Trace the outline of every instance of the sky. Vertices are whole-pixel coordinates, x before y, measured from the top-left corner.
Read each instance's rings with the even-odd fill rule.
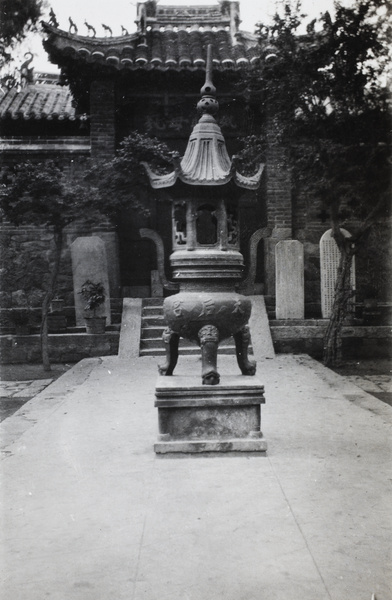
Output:
[[[137,0],[132,1],[128,0],[47,0],[48,5],[52,7],[58,20],[60,29],[68,31],[69,26],[68,17],[71,17],[78,27],[78,33],[86,36],[87,30],[84,24],[85,20],[95,28],[99,37],[104,35],[102,23],[111,27],[114,36],[121,35],[121,24],[131,33],[136,30],[135,20]],[[274,13],[277,4],[276,0],[240,0],[241,20],[242,18],[241,29],[253,33],[257,22],[267,22]],[[37,35],[29,37],[24,44],[23,52],[30,51],[35,55],[33,64],[36,71],[57,72],[56,66],[52,65],[47,61],[40,37]],[[332,10],[333,0],[302,0],[302,11],[313,18],[326,10]],[[187,3],[183,0],[160,0],[160,5],[183,5]],[[199,5],[214,4],[214,0],[194,0],[191,4]]]

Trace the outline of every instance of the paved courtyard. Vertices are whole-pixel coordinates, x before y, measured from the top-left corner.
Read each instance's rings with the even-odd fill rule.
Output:
[[[2,421],[18,410],[21,406],[45,389],[54,379],[45,379],[43,380],[6,381],[0,381],[0,421]]]
[[[373,592],[378,600],[392,600],[391,553],[392,407],[307,357],[282,355],[258,364],[258,376],[266,387],[266,405],[262,407],[262,428],[269,445],[268,456],[239,455],[156,457],[152,449],[157,433],[157,415],[153,404],[157,359],[143,358],[127,361],[112,357],[82,361],[31,399],[0,425],[2,453],[3,506],[2,581],[0,593],[2,600],[74,599],[79,600],[260,600],[371,600]],[[180,357],[178,375],[201,370],[198,357]],[[234,357],[226,357],[219,362],[222,378],[237,371]]]
[[[53,382],[53,379],[41,379],[17,381],[0,381],[0,422],[15,412],[24,404],[35,396]],[[347,382],[351,382],[356,386],[364,391],[389,404],[392,405],[392,375],[386,375],[378,374],[376,375],[350,375],[344,377]]]

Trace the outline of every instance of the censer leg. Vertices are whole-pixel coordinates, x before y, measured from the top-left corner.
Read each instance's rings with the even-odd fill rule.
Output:
[[[249,326],[246,326],[240,330],[240,331],[233,335],[235,341],[237,360],[240,369],[243,375],[255,375],[256,371],[256,362],[248,359],[248,350],[250,342],[250,335]]]
[[[177,363],[179,353],[178,349],[180,336],[168,327],[164,331],[162,337],[163,342],[165,346],[166,356],[166,362],[163,364],[158,366],[159,373],[162,375],[171,376]]]
[[[220,376],[217,370],[217,356],[219,340],[219,331],[214,325],[205,325],[199,330],[198,335],[200,341],[202,360],[202,383],[206,385],[215,385],[219,384]]]

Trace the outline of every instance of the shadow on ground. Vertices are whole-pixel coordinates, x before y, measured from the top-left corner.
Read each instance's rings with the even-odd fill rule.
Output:
[[[0,379],[3,381],[21,381],[42,379],[46,379],[50,378],[54,380],[61,376],[72,367],[76,363],[53,364],[50,371],[44,371],[42,364],[33,364],[29,363],[27,364],[12,364],[0,365]]]

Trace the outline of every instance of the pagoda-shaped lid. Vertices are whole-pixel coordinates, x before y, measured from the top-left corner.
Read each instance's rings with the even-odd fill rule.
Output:
[[[205,83],[201,89],[201,98],[197,106],[202,115],[191,133],[185,153],[178,168],[173,172],[163,176],[154,174],[147,164],[143,163],[147,171],[153,188],[161,188],[173,186],[178,178],[185,183],[191,185],[212,186],[223,185],[233,179],[238,186],[250,189],[258,189],[263,169],[261,164],[256,174],[250,177],[244,176],[233,170],[231,161],[227,152],[225,140],[219,126],[214,117],[220,107],[216,99],[216,89],[212,81],[212,48],[210,44],[207,49],[207,62]]]
[[[183,158],[181,162],[181,171],[178,175],[182,181],[191,185],[218,185],[226,183],[231,179],[231,162],[227,152],[225,140],[219,127],[213,115],[217,112],[219,107],[216,97],[216,89],[212,82],[212,60],[211,45],[207,49],[207,57],[206,80],[201,90],[202,97],[197,106],[202,115],[192,132]]]

